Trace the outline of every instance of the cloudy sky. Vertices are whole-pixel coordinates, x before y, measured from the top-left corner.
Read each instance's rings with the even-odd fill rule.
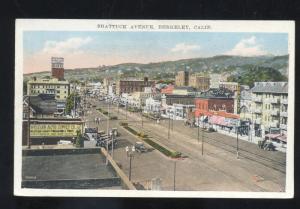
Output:
[[[165,61],[189,58],[204,57],[209,57],[217,55],[231,55],[248,56],[271,55],[284,55],[288,53],[288,39],[287,34],[281,33],[212,33],[164,32],[62,32],[34,31],[32,32],[24,32],[24,73],[27,73],[50,70],[50,62],[51,56],[61,56],[65,58],[65,68],[70,69],[84,67],[95,67],[101,65],[111,65],[130,62],[143,63]]]

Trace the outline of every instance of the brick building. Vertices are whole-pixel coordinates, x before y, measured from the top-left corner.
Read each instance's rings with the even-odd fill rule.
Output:
[[[198,111],[202,112],[217,111],[224,111],[228,113],[234,113],[234,99],[225,97],[224,98],[220,97],[218,98],[196,98],[195,101],[195,107]]]
[[[64,65],[63,67],[64,62],[64,58],[60,57],[51,57],[51,68],[52,76],[53,78],[57,78],[59,80],[64,80]]]
[[[175,85],[179,87],[184,86],[188,86],[189,84],[189,72],[185,71],[179,71],[175,77]]]
[[[121,80],[117,81],[116,86],[116,93],[117,95],[121,95],[123,93],[130,93],[128,94],[135,92],[144,92],[146,86],[147,87],[152,87],[155,85],[155,81],[149,81],[147,77],[145,77],[144,80]]]

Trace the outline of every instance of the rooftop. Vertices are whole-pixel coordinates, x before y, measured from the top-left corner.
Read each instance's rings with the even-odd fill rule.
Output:
[[[201,92],[201,94],[199,95],[197,95],[197,97],[202,98],[232,98],[234,95],[235,94],[231,91],[225,88],[213,88],[209,89],[209,90],[205,92]]]
[[[180,87],[175,87],[174,90],[183,90],[192,91],[196,91],[196,89],[192,87],[188,86],[182,86]]]
[[[120,180],[116,173],[111,166],[106,166],[104,156],[98,153],[73,153],[75,154],[68,153],[56,152],[54,149],[52,155],[47,149],[43,154],[41,149],[37,154],[24,155],[22,159],[22,184],[24,187],[35,188],[55,188],[59,189],[78,188],[84,188],[84,189],[121,186],[120,184]]]
[[[44,78],[39,78],[37,79],[29,80],[28,83],[31,84],[35,84],[39,83],[44,84],[68,84],[70,83],[66,80],[59,80],[56,78],[50,78],[52,79]]]
[[[288,82],[255,82],[255,84],[253,88],[250,90],[254,93],[288,93]]]
[[[54,97],[54,95],[42,94],[35,96],[30,96],[30,104],[31,108],[33,108],[36,113],[41,114],[52,114],[56,112],[57,112],[57,103]],[[28,97],[27,95],[24,99],[25,102],[28,103]]]

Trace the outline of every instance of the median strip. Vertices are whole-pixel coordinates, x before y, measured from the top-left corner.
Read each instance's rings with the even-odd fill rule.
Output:
[[[120,126],[127,130],[127,131],[131,133],[137,137],[155,149],[159,151],[163,154],[168,157],[175,158],[179,158],[181,157],[181,153],[180,152],[174,151],[167,147],[149,138],[150,137],[142,132],[139,132],[134,129],[133,128],[128,126],[128,123],[126,123],[122,122],[121,124],[120,122]]]

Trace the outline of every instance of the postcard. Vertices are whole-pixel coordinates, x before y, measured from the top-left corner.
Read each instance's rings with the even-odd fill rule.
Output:
[[[14,195],[22,196],[123,197],[248,198],[294,198],[294,133],[295,37],[294,21],[148,20],[97,20],[17,19],[15,38],[15,116],[14,159]]]

